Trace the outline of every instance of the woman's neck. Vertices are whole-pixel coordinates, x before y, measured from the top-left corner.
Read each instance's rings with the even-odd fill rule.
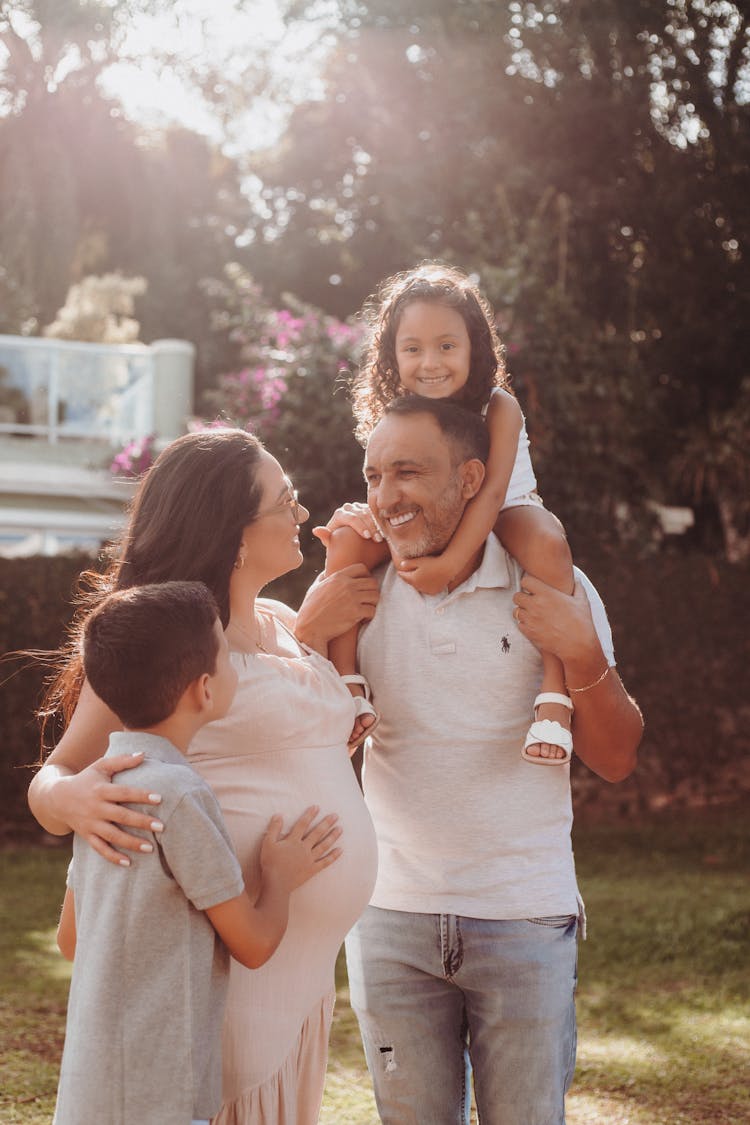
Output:
[[[238,641],[236,645],[232,642],[232,647],[239,647],[243,649],[255,646],[257,628],[256,613],[256,601],[259,591],[246,589],[230,589],[230,617],[226,631],[230,642]]]
[[[269,647],[274,650],[273,638],[268,626],[268,615],[263,615],[257,605],[259,590],[235,592],[230,594],[230,619],[226,629],[227,638],[231,649],[246,653],[269,653]]]

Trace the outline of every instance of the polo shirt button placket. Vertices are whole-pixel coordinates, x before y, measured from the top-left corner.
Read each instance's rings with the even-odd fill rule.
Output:
[[[446,630],[444,621],[440,623],[444,626],[439,633],[435,632],[430,635],[430,642],[431,652],[433,656],[452,655],[456,654],[456,644],[450,633]],[[435,615],[443,617],[447,607],[444,603],[435,607]]]

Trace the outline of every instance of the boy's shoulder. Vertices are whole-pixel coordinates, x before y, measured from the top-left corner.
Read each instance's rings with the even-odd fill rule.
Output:
[[[115,732],[110,738],[110,743],[104,757],[143,752],[145,758],[138,766],[114,775],[112,779],[114,783],[137,787],[160,793],[162,800],[159,807],[159,818],[163,820],[186,798],[199,800],[201,804],[218,805],[208,784],[193,768],[182,753],[171,743],[162,737],[138,732]]]
[[[133,853],[128,880],[135,887],[136,880],[152,894],[163,885],[164,876],[174,880],[199,911],[236,896],[243,888],[242,874],[219,805],[211,788],[188,763],[181,752],[165,739],[136,732],[118,732],[120,737],[112,737],[107,754],[111,755],[143,751],[146,756],[138,766],[114,775],[113,782],[133,786],[161,795],[159,806],[128,803],[128,807],[157,817],[164,827],[157,835],[132,827],[127,831],[152,842],[162,861],[155,864],[153,855]],[[73,850],[77,886],[83,878],[89,889],[101,885],[108,895],[118,896],[109,867],[86,841],[76,835]]]

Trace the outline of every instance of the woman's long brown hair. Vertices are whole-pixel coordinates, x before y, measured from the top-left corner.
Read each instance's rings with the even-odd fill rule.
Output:
[[[75,598],[76,611],[63,647],[52,657],[53,670],[38,713],[44,747],[60,720],[67,727],[77,702],[84,680],[80,648],[81,634],[88,615],[110,591],[171,580],[201,580],[214,595],[224,627],[229,621],[229,583],[244,528],[256,518],[262,494],[255,475],[263,446],[255,437],[239,429],[210,429],[182,436],[166,447],[143,477],[131,503],[128,522],[122,536],[109,553],[110,561],[103,574],[89,570],[80,575]]]

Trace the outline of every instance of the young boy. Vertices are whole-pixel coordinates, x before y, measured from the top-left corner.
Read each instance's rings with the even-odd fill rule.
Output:
[[[281,817],[273,816],[261,846],[262,887],[255,904],[245,895],[242,874],[212,790],[183,759],[190,741],[201,725],[226,714],[238,683],[213,597],[201,582],[170,582],[115,592],[93,611],[84,629],[83,650],[84,671],[93,690],[116,714],[126,730],[111,735],[108,754],[141,753],[144,762],[128,773],[128,782],[162,794],[159,816],[164,828],[144,845],[129,867],[114,868],[76,835],[58,934],[59,948],[74,964],[54,1125],[185,1125],[210,1118],[220,1106],[220,1031],[230,953],[248,967],[256,968],[270,958],[286,931],[290,892],[338,858],[336,816],[327,816],[313,826],[318,808],[309,808],[283,837]]]

